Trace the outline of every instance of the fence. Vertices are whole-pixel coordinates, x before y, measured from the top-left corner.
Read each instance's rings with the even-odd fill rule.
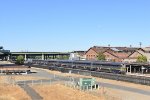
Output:
[[[132,82],[133,83],[146,85],[150,85],[150,78],[148,77],[139,76],[127,75],[118,74],[108,73],[100,72],[90,71],[75,69],[73,69],[69,70],[71,69],[67,70],[69,69],[64,69],[64,72],[71,71],[71,73],[78,74],[82,75],[91,76],[102,78],[110,79],[120,81]]]
[[[118,74],[108,73],[102,72],[90,71],[78,69],[65,68],[61,67],[56,67],[58,68],[53,69],[59,71],[66,73],[70,72],[76,74],[84,75],[88,76],[92,76],[97,77],[109,79],[120,81],[130,82],[138,84],[146,85],[150,85],[150,77],[139,76],[127,75]],[[40,68],[48,69],[48,65],[46,68],[46,66],[44,67],[37,65],[38,66],[34,66]]]

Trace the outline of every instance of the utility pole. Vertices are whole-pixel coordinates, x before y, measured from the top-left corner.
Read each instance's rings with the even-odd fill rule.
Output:
[[[139,42],[140,48],[142,47],[142,42]]]
[[[132,46],[133,45],[130,45],[130,49]]]

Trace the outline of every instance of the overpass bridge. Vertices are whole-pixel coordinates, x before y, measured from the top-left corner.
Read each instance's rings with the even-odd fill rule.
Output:
[[[68,59],[70,54],[69,52],[11,52],[10,57],[10,59],[15,60],[16,60],[17,56],[22,55],[23,56],[25,60],[30,59],[40,59],[44,60],[51,59]]]

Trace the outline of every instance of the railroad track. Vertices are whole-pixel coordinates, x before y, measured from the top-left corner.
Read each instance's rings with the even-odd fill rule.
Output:
[[[121,68],[124,67],[124,63],[119,63],[103,62],[99,62],[93,61],[95,62],[87,61],[77,61],[61,60],[33,60],[32,62],[28,62],[27,65],[32,66],[39,68],[41,68],[53,70],[60,71],[66,73],[70,72],[76,74],[87,75],[91,75],[91,76],[103,78],[115,80],[129,82],[135,83],[137,84],[150,85],[150,78],[142,76],[137,76],[121,74],[116,73],[112,72],[107,71],[109,70],[104,70],[104,72],[100,72],[102,71],[91,69],[94,68],[109,68],[107,69],[111,68],[115,68],[116,70]],[[82,68],[87,67],[84,69]]]
[[[88,76],[90,75],[96,77],[104,78],[109,79],[120,81],[130,82],[133,83],[145,85],[150,85],[150,78],[142,76],[124,75],[120,74],[108,73],[103,72],[91,71],[78,69],[68,68],[58,67],[54,70],[59,71],[60,71],[64,73],[68,73],[70,72],[76,74],[84,75],[88,75]],[[33,67],[41,68],[45,69],[49,69],[49,67],[47,66],[35,65],[37,66],[33,65]]]

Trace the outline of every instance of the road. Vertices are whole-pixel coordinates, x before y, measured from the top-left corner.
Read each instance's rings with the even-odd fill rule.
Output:
[[[70,81],[70,77],[57,75],[52,74],[44,70],[38,69],[34,69],[38,72],[36,73],[29,74],[29,76],[38,77],[50,78],[49,79],[49,80],[43,80],[43,82],[49,82],[51,80],[52,81],[60,80],[61,81]],[[144,90],[130,87],[118,85],[116,85],[109,83],[99,82],[95,82],[101,86],[108,87],[109,88],[121,90],[130,92],[137,93],[144,95],[150,96],[150,90]],[[73,77],[75,82],[78,82],[79,80],[79,78],[75,77]],[[32,81],[27,81],[27,83],[32,83]],[[36,81],[39,82],[41,81]]]
[[[25,85],[20,85],[22,84],[18,85],[23,89],[25,89],[23,90],[27,92],[26,93],[30,96],[32,100],[43,100],[43,97],[39,96],[41,95],[39,94],[32,88],[28,85],[27,84]]]

